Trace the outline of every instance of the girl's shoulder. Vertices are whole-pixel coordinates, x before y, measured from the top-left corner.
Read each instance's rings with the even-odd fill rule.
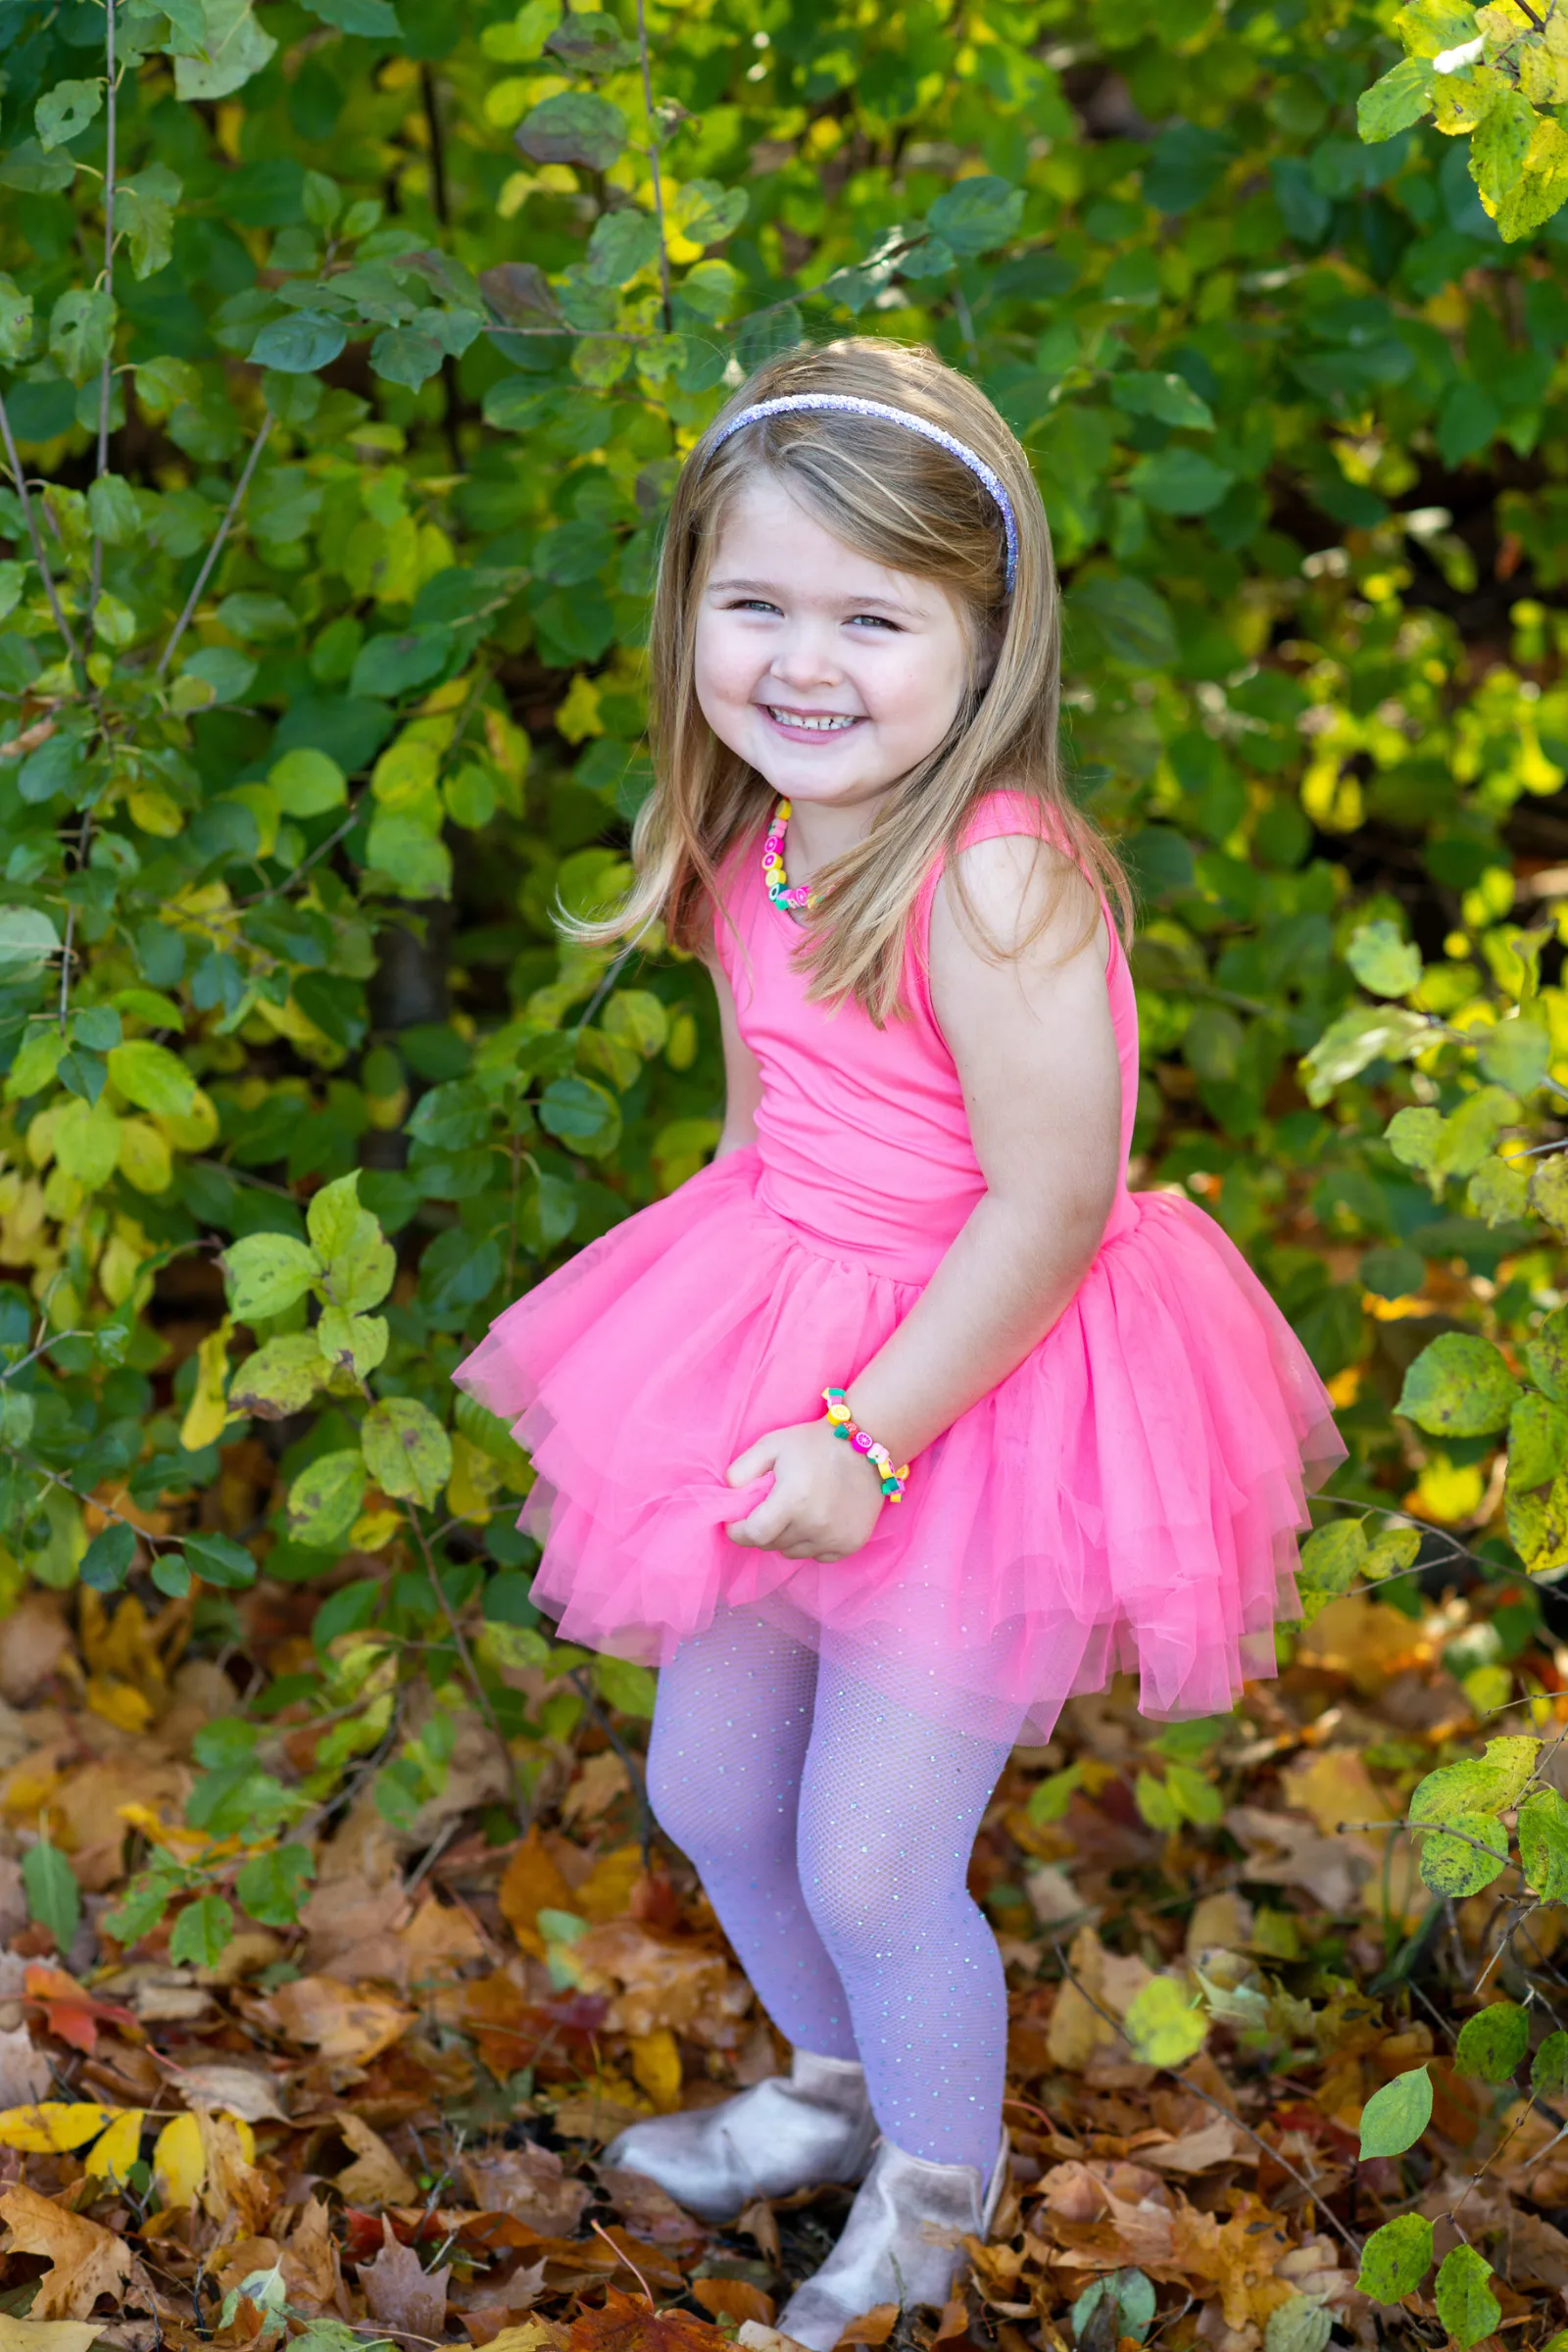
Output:
[[[911,943],[928,983],[933,919],[939,915],[944,932],[963,938],[990,960],[999,954],[1005,959],[1025,949],[1038,949],[1048,961],[1100,940],[1107,976],[1118,958],[1116,928],[1097,880],[1086,868],[1067,825],[1040,795],[1022,788],[998,788],[976,804],[961,833],[956,854],[934,860],[916,906]]]

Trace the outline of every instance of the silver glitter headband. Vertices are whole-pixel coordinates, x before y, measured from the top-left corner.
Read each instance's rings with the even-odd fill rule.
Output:
[[[1005,592],[1010,597],[1015,582],[1018,541],[1014,512],[1006,490],[995,470],[963,442],[919,415],[876,400],[844,394],[808,392],[776,397],[746,408],[723,423],[710,443],[710,454],[749,424],[774,415],[807,412],[833,412],[879,417],[911,430],[958,460],[985,487],[1000,512],[1005,538]]]

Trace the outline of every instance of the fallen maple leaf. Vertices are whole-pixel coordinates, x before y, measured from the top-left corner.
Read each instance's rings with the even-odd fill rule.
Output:
[[[132,2010],[97,2000],[62,1968],[33,1963],[24,1970],[24,1990],[26,2000],[41,2007],[47,2032],[89,2056],[96,2051],[99,2024],[115,2025],[134,2043],[144,2039],[139,2021]]]
[[[360,2266],[359,2277],[370,2317],[391,2334],[411,2339],[437,2339],[445,2328],[450,2268],[426,2274],[413,2249],[399,2241],[389,2222],[382,2220],[382,2249],[372,2262]]]
[[[569,2236],[576,2230],[592,2192],[588,2184],[565,2175],[559,2155],[531,2141],[517,2149],[504,2148],[467,2155],[462,2161],[462,2171],[476,2207],[517,2217],[544,2234]]]
[[[693,2279],[691,2287],[692,2296],[715,2319],[730,2319],[739,2325],[748,2321],[770,2327],[776,2315],[776,2307],[772,2298],[748,2279],[718,2277],[706,2277]]]
[[[349,2201],[360,2206],[377,2204],[408,2205],[417,2199],[417,2185],[378,2134],[357,2115],[347,2111],[339,2118],[338,2130],[354,2153],[354,2159],[337,2177],[337,2185]]]
[[[601,2308],[581,2311],[571,2325],[568,2352],[726,2352],[731,2339],[715,2327],[677,2310],[656,2311],[646,2300],[636,2299],[609,2286]]]
[[[0,2197],[0,2215],[11,2234],[7,2252],[40,2256],[52,2265],[39,2280],[29,2314],[40,2320],[86,2319],[102,2293],[119,2297],[130,2274],[132,2249],[117,2234],[25,2186],[18,2186]]]
[[[316,2046],[329,2063],[364,2065],[395,2043],[416,2020],[415,2012],[376,1992],[361,1990],[328,1976],[308,1976],[286,1984],[254,2004],[253,2015],[283,2039]]]

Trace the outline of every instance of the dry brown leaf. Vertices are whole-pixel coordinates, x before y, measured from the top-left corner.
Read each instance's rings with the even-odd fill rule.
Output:
[[[217,2060],[186,2067],[165,2061],[168,2079],[192,2107],[238,2116],[249,2122],[270,2121],[287,2122],[286,2114],[278,2102],[275,2078],[240,2060]]]
[[[85,2352],[98,2336],[98,2324],[88,2321],[36,2321],[0,2312],[0,2352]]]
[[[680,2246],[706,2242],[710,2233],[703,2224],[684,2210],[660,2184],[644,2175],[625,2168],[602,2167],[599,2179],[616,2213],[636,2237],[658,2244]]]
[[[254,2004],[254,2015],[283,2039],[317,2047],[327,2062],[339,2065],[363,2065],[392,2046],[416,2021],[416,2013],[376,1991],[354,1988],[334,1977],[308,1976],[281,1986]]]
[[[1391,1802],[1375,1785],[1358,1749],[1336,1747],[1294,1758],[1281,1772],[1281,1785],[1288,1803],[1295,1809],[1308,1813],[1320,1831],[1333,1834],[1346,1825],[1393,1818]]]
[[[839,2346],[862,2345],[879,2346],[887,2342],[898,2321],[900,2306],[895,2303],[878,2305],[846,2326],[839,2335]]]
[[[602,2309],[580,2311],[570,2329],[570,2352],[718,2352],[731,2341],[717,2328],[677,2310],[654,2312],[644,2300],[634,2299],[610,2286]]]
[[[66,1619],[64,1598],[53,1593],[34,1591],[25,1594],[6,1617],[4,1642],[0,1643],[0,1696],[13,1706],[24,1707],[32,1702],[72,1648],[72,1635]]]
[[[23,2024],[8,2032],[0,2032],[0,2111],[34,2104],[48,2096],[52,2079],[47,2057],[33,2047],[27,2028]]]
[[[347,2319],[350,2310],[344,2288],[337,2245],[332,2234],[329,2210],[325,2202],[313,2196],[304,2206],[293,2230],[282,2249],[283,2268],[289,2302],[312,2316],[331,2306]]]
[[[715,2319],[728,2319],[738,2324],[749,2321],[770,2327],[777,2315],[774,2300],[752,2281],[735,2278],[705,2277],[692,2279],[691,2290],[694,2299]]]
[[[439,2339],[445,2330],[450,2268],[426,2274],[413,2248],[400,2243],[388,2220],[382,2218],[383,2247],[371,2263],[360,2265],[359,2278],[370,2317],[390,2333],[408,2339]]]
[[[634,1888],[646,1874],[640,1846],[629,1843],[598,1858],[587,1878],[575,1888],[571,1908],[592,1923],[603,1923],[621,1918],[628,1908]]]
[[[1237,1805],[1225,1814],[1225,1826],[1245,1848],[1249,1859],[1244,1875],[1249,1881],[1279,1886],[1302,1886],[1325,1908],[1340,1913],[1357,1909],[1359,1887],[1375,1866],[1370,1845],[1351,1838],[1324,1835],[1301,1821],[1250,1805]]]
[[[589,2184],[565,2175],[559,2154],[531,2142],[517,2149],[500,2148],[464,2157],[461,2167],[475,2205],[482,2210],[514,2215],[546,2235],[572,2236],[592,2193]]]
[[[205,2166],[200,2195],[204,2209],[221,2228],[234,2221],[245,2234],[261,2234],[279,2199],[275,2182],[246,2155],[247,2144],[254,2148],[254,2138],[247,2126],[201,2108],[195,2110]]]
[[[607,1749],[581,1766],[562,1800],[560,1810],[562,1821],[569,1830],[586,1827],[602,1817],[620,1796],[629,1792],[630,1783],[624,1762],[612,1749]]]
[[[355,2153],[355,2160],[337,2176],[337,2185],[349,2203],[366,2209],[378,2205],[408,2205],[417,2201],[417,2185],[380,2136],[357,2115],[346,2110],[338,2119],[338,2130]]]
[[[731,1971],[721,1954],[698,1946],[662,1940],[632,1920],[619,1920],[593,1929],[572,1947],[582,1989],[611,1995],[605,2024],[607,2032],[640,2037],[664,2028],[719,2048],[732,2047],[739,2040],[738,2022],[752,2006],[751,1988]]]
[[[1258,2154],[1255,2144],[1224,2118],[1216,2117],[1211,2123],[1158,2146],[1140,2148],[1140,2162],[1160,2172],[1192,2176],[1220,2164],[1239,2160],[1256,2163]]]
[[[500,1885],[499,1897],[501,1910],[521,1946],[538,1957],[544,1956],[544,1941],[534,1926],[540,1909],[555,1909],[569,1913],[574,1907],[572,1891],[535,1825],[514,1852]]]
[[[491,1954],[483,1936],[466,1911],[455,1905],[445,1905],[426,1893],[410,1921],[396,1934],[397,1981],[405,1989],[412,1984],[449,1981],[461,1968],[490,1960]]]
[[[103,2293],[118,2298],[129,2276],[132,2260],[131,2248],[117,2234],[27,2187],[19,2185],[0,2197],[0,2216],[11,2233],[7,2252],[39,2255],[53,2266],[40,2278],[29,2315],[40,2320],[86,2319]]]

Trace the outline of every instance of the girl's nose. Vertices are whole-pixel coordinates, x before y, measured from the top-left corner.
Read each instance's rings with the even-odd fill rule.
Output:
[[[796,690],[836,684],[842,680],[843,671],[829,634],[808,627],[792,631],[784,643],[777,648],[770,665],[771,674],[782,684]]]

